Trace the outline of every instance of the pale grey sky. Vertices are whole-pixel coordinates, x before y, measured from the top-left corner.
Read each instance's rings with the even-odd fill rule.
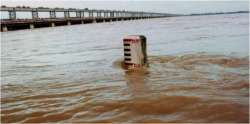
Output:
[[[190,1],[186,0],[178,1],[170,1],[164,0],[166,1],[145,0],[147,1],[141,0],[138,1],[134,0],[118,0],[114,1],[102,0],[96,1],[90,0],[92,1],[80,0],[1,0],[1,4],[3,5],[12,6],[23,5],[33,7],[43,6],[46,7],[55,7],[74,8],[107,9],[125,10],[138,11],[159,12],[167,13],[186,14],[195,13],[216,12],[226,12],[248,10],[249,6],[249,4],[247,0],[243,1],[237,1],[239,0],[231,1],[206,1],[202,0],[198,1]]]

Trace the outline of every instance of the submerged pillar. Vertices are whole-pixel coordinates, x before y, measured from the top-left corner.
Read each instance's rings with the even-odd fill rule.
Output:
[[[123,40],[124,48],[124,66],[125,68],[131,70],[129,69],[134,69],[143,67],[148,65],[147,61],[146,44],[146,37],[141,35],[128,35],[130,36],[126,36]]]
[[[50,13],[50,18],[56,18],[56,14],[55,10],[51,10]]]
[[[37,9],[33,10],[32,11],[32,19],[38,19],[39,18],[38,11]]]
[[[8,30],[7,26],[6,25],[2,27],[2,31],[5,32],[9,31]]]
[[[7,12],[9,12],[9,19],[16,19],[16,13],[15,9],[12,10]]]
[[[70,15],[69,11],[64,11],[64,18],[69,18],[70,16]]]
[[[29,27],[30,25],[30,29],[34,29],[34,24],[30,24]]]
[[[94,17],[93,12],[94,11],[89,11],[89,17],[92,18]]]
[[[51,24],[51,27],[55,27],[55,23],[53,21]]]
[[[69,21],[68,20],[67,25],[71,25],[71,22]]]
[[[81,13],[83,12],[79,11],[76,11],[76,17],[81,18],[82,14]]]
[[[81,18],[84,18],[85,16],[84,11],[81,11]]]

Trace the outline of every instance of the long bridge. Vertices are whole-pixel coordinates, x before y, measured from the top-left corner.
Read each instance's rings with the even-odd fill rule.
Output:
[[[26,8],[18,7],[2,7],[0,8],[1,14],[6,11],[8,14],[8,18],[3,19],[2,17],[1,20],[1,31],[5,32],[6,31],[10,30],[27,29],[31,29],[43,27],[52,27],[64,25],[82,24],[89,23],[110,22],[114,21],[133,20],[139,19],[158,18],[176,16],[178,16],[173,14],[159,13],[148,12],[128,11],[108,10],[84,9],[76,9],[72,8],[68,9],[60,8],[46,8],[42,7],[38,8],[30,8],[24,7]],[[21,13],[19,12],[25,12],[31,14],[31,18],[17,18],[17,13]],[[50,16],[48,17],[39,17],[40,12],[41,13],[46,13]],[[61,17],[57,16],[57,15],[61,14]]]

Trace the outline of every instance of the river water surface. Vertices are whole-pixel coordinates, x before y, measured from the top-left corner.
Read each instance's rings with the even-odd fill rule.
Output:
[[[78,25],[5,32],[1,33],[2,62],[1,77],[1,122],[8,122],[249,122],[249,62],[248,55],[249,49],[248,14],[230,14],[228,15],[193,16],[141,20]],[[147,37],[148,42],[149,68],[136,71],[126,71],[120,67],[123,56],[123,50],[122,37],[131,34],[141,34]]]

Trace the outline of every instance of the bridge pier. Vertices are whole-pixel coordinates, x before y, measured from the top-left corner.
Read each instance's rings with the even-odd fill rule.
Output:
[[[70,26],[71,24],[70,20],[69,22],[68,20],[67,25]]]
[[[84,15],[84,11],[81,11],[81,18],[84,18],[85,14]]]
[[[51,10],[53,11],[50,11],[50,18],[56,18],[56,14],[55,10]]]
[[[55,23],[53,21],[51,24],[51,27],[55,27]]]
[[[12,10],[7,12],[9,12],[9,19],[16,19],[16,13],[15,9]]]
[[[113,18],[114,18],[114,12],[112,10],[110,13],[110,17]]]
[[[31,24],[29,25],[30,29],[34,29],[34,27],[35,29],[34,24]]]
[[[64,18],[69,18],[70,16],[69,11],[64,11]]]
[[[84,21],[82,19],[81,24],[84,24]]]
[[[101,13],[103,13],[101,11],[97,11],[96,14],[98,15],[96,15],[98,18],[101,17]]]
[[[93,11],[89,11],[89,17],[92,18],[93,18]]]
[[[81,15],[82,17],[81,11],[76,11],[76,17],[81,18]]]
[[[5,24],[2,28],[3,33],[4,32],[7,32],[8,30],[7,26]]]
[[[37,8],[36,10],[32,10],[32,19],[37,19],[39,17],[38,14]]]

